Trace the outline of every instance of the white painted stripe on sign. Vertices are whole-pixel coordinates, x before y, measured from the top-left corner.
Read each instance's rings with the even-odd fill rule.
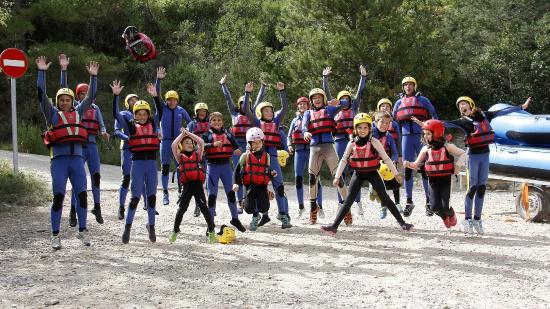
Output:
[[[25,67],[25,62],[21,60],[17,60],[5,59],[3,61],[3,65],[6,66],[21,67]]]

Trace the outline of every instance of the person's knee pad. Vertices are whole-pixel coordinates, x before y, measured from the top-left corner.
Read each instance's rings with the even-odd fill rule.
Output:
[[[277,195],[281,197],[284,197],[285,196],[284,185],[281,185],[277,187],[276,192],[277,190]]]
[[[87,209],[87,192],[85,191],[78,193],[79,206],[82,208]]]
[[[135,210],[137,207],[139,202],[139,198],[131,198],[129,206],[129,208]]]
[[[162,167],[161,171],[163,176],[165,176],[169,175],[169,171],[170,165],[168,164],[163,164]]]
[[[216,200],[217,196],[215,195],[209,195],[208,198],[208,207],[211,208],[215,208],[216,206]]]
[[[94,186],[99,187],[100,185],[100,179],[101,177],[99,172],[92,174],[93,187]]]
[[[231,203],[236,203],[236,196],[234,191],[231,191],[227,193],[228,198],[228,202]]]
[[[309,174],[309,185],[312,186],[310,185],[315,185],[316,183],[316,176],[313,174]]]
[[[121,186],[126,189],[128,189],[130,184],[130,175],[123,175],[122,182]]]
[[[477,190],[478,187],[474,185],[470,187],[467,193],[467,197],[471,199],[473,199]]]
[[[154,209],[156,205],[156,195],[152,195],[147,198],[147,206]]]
[[[52,206],[52,210],[54,211],[58,211],[62,209],[64,194],[59,193],[55,193],[53,199]]]
[[[486,185],[484,184],[477,187],[477,197],[481,198],[485,198],[484,197],[486,190]]]
[[[303,188],[303,177],[301,176],[297,176],[295,182],[296,189],[298,189],[298,190]]]
[[[412,175],[412,169],[409,168],[405,168],[405,180],[408,181],[411,179]]]

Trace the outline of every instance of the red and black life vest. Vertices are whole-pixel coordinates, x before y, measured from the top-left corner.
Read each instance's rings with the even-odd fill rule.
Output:
[[[261,158],[258,160],[254,154],[250,152],[248,152],[245,158],[245,165],[243,173],[243,184],[247,186],[252,185],[267,185],[269,181],[269,161],[267,153],[263,151]]]
[[[310,120],[308,126],[308,131],[313,135],[324,133],[332,133],[336,127],[336,123],[333,118],[331,118],[325,108],[316,111],[314,110],[310,110]]]
[[[428,112],[426,108],[422,105],[420,103],[417,96],[413,96],[409,97],[406,96],[401,99],[401,103],[396,113],[396,119],[398,122],[405,121],[410,121],[412,116],[416,117],[421,121],[428,119]]]
[[[202,166],[201,165],[202,160],[198,156],[197,152],[193,151],[189,157],[183,152],[180,153],[179,164],[179,171],[180,173],[179,180],[181,184],[184,184],[191,181],[199,181],[204,184],[205,180],[205,174]]]
[[[355,172],[360,173],[364,173],[376,170],[380,167],[380,157],[377,151],[375,150],[370,141],[363,146],[359,146],[353,141],[353,148],[352,153],[349,159],[349,165]]]
[[[97,120],[96,113],[96,109],[92,107],[89,107],[84,113],[82,120],[82,124],[86,127],[87,133],[93,135],[97,135],[99,131],[100,125],[99,121]]]
[[[195,125],[192,133],[200,137],[203,134],[209,130],[209,122],[207,121],[202,121],[196,120],[195,123]]]
[[[488,120],[485,117],[481,122],[473,121],[474,128],[474,132],[466,135],[466,141],[467,145],[471,148],[479,148],[490,144],[494,142],[494,133],[492,129]]]
[[[265,146],[270,147],[274,147],[279,148],[281,145],[281,136],[279,132],[277,124],[274,122],[269,122],[261,121],[260,123],[260,127],[263,132],[265,136],[264,142]]]
[[[65,112],[59,111],[57,123],[50,128],[45,134],[43,140],[44,144],[49,147],[55,144],[67,142],[83,143],[87,143],[87,132],[86,127],[82,125],[78,112],[76,111]]]
[[[388,140],[388,136],[389,132],[381,133],[380,131],[380,135],[378,139],[384,148],[385,151],[388,156],[391,157],[392,153],[392,148],[391,150],[390,144]]]
[[[390,127],[389,125],[388,131],[391,135],[393,139],[397,146],[399,135],[399,134],[397,130],[399,129],[393,126],[393,122],[394,121],[390,122]]]
[[[228,158],[232,157],[233,153],[233,147],[226,134],[227,133],[221,133],[219,134],[212,132],[212,143],[218,141],[222,141],[222,146],[218,147],[212,147],[206,148],[206,155],[207,159],[213,159]]]
[[[237,138],[246,138],[246,133],[251,126],[250,122],[247,116],[240,114],[237,117],[236,123],[234,123],[232,128],[231,129],[233,135]]]
[[[131,134],[128,141],[129,149],[132,152],[140,152],[155,151],[159,150],[160,141],[157,134],[154,130],[151,122],[142,125],[134,121],[135,130],[134,134]]]
[[[346,110],[342,110],[336,115],[335,119],[336,123],[336,133],[339,134],[347,134],[346,130],[351,129],[353,129],[353,124],[354,114],[353,110],[350,108]]]
[[[294,130],[291,134],[291,140],[292,144],[309,144],[309,142],[305,140],[303,135],[302,128],[302,120],[301,118],[297,118],[295,122],[295,125]]]
[[[448,152],[444,146],[437,150],[429,148],[427,154],[428,157],[425,163],[425,172],[428,177],[438,177],[449,176],[454,173],[454,159]]]

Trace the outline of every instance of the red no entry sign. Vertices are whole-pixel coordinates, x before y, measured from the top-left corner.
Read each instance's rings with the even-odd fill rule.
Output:
[[[28,67],[28,61],[26,57],[24,52],[18,49],[14,48],[9,48],[5,50],[0,54],[0,66],[6,75],[13,78],[18,78],[22,76],[26,71]]]

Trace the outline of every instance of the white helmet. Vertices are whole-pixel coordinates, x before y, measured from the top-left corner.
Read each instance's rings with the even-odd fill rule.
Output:
[[[257,140],[264,140],[264,135],[263,131],[259,128],[255,127],[253,127],[249,129],[246,134],[246,140],[247,142],[251,142]]]

